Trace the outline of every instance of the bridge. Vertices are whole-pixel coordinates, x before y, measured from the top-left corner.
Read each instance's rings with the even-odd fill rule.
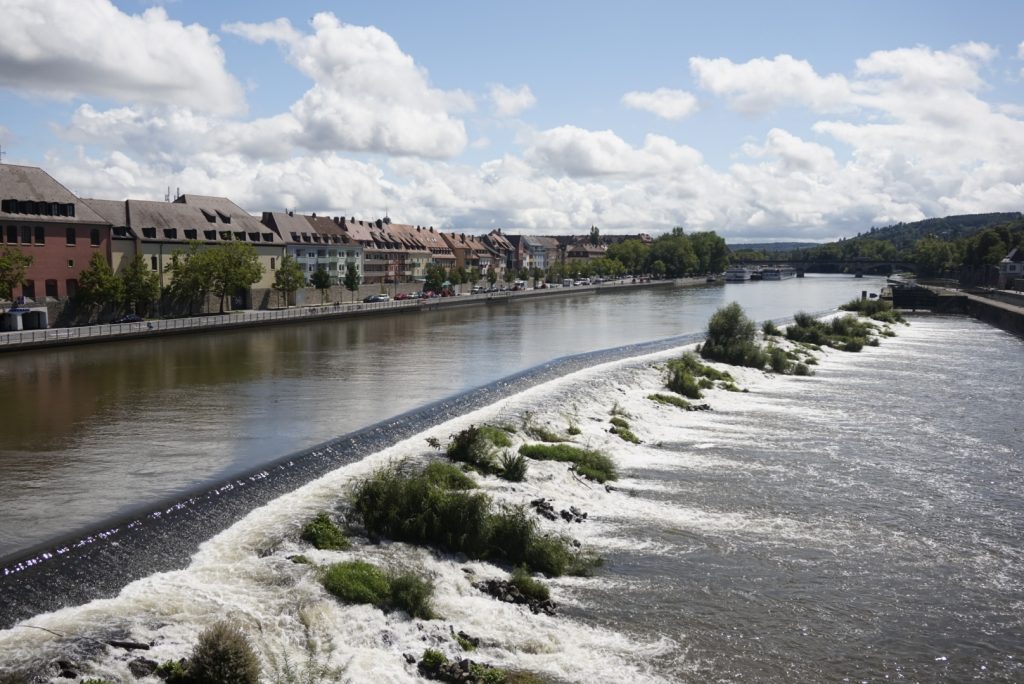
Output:
[[[734,265],[752,267],[790,266],[801,276],[807,272],[828,273],[844,273],[886,275],[903,271],[916,272],[917,268],[913,262],[902,260],[881,260],[866,258],[834,259],[815,260],[785,259],[733,259],[730,263]]]

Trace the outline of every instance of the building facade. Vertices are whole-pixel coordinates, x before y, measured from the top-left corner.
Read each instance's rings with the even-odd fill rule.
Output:
[[[40,168],[5,164],[0,164],[0,245],[19,250],[33,259],[27,271],[25,284],[14,289],[14,300],[42,304],[49,300],[67,299],[74,296],[81,272],[88,267],[93,254],[98,253],[109,260],[111,249],[111,225],[88,205]]]

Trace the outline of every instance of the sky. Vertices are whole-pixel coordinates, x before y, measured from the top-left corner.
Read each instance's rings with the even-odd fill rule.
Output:
[[[3,162],[40,166],[81,197],[159,200],[179,193],[227,196],[250,212],[289,210],[372,219],[388,215],[396,222],[470,232],[586,233],[595,225],[605,234],[713,230],[731,242],[826,241],[899,222],[954,214],[1024,210],[1024,3],[1016,1],[709,2],[572,0],[331,2],[235,0],[0,0],[0,145]]]

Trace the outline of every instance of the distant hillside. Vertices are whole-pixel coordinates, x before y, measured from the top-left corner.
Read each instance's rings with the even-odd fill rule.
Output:
[[[727,244],[729,251],[748,250],[766,253],[783,252],[809,248],[817,246],[820,243],[808,242],[777,242],[773,243],[755,243],[733,244]]]
[[[901,223],[879,228],[872,227],[869,231],[848,240],[868,239],[889,241],[899,250],[911,249],[919,239],[929,235],[948,241],[955,241],[975,234],[987,228],[1013,221],[1020,220],[1023,215],[1019,212],[960,215],[929,219],[910,223]]]

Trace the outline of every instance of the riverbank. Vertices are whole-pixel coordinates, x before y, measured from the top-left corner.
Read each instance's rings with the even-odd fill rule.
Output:
[[[705,278],[637,282],[618,282],[595,285],[498,292],[442,298],[394,300],[385,302],[336,303],[263,311],[247,311],[174,319],[155,319],[131,323],[109,324],[0,333],[0,352],[38,349],[189,334],[194,334],[275,325],[443,310],[463,307],[513,303],[530,299],[590,294],[656,287],[704,285]]]

